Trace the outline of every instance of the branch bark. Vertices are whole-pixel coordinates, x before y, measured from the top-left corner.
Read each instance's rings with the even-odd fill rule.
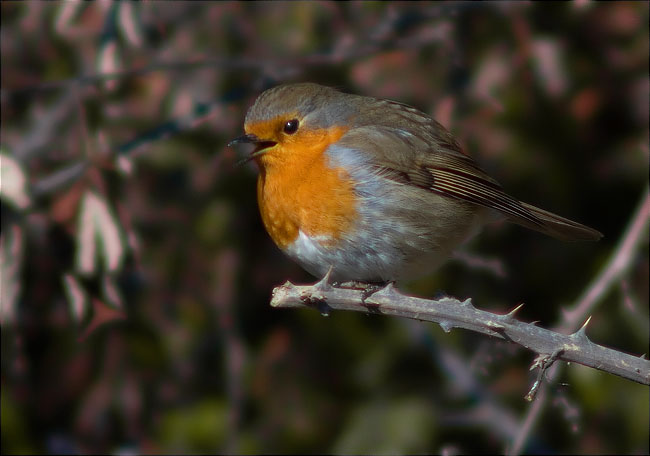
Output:
[[[335,287],[329,284],[329,274],[315,285],[298,286],[288,282],[274,289],[271,303],[272,307],[303,307],[314,308],[327,315],[331,309],[346,310],[396,316],[438,323],[446,333],[453,328],[461,328],[513,342],[541,355],[532,366],[545,370],[557,360],[577,363],[620,376],[639,383],[650,385],[650,361],[642,357],[637,357],[593,343],[586,335],[586,328],[589,320],[577,331],[569,336],[516,320],[515,315],[521,305],[503,316],[475,308],[469,299],[462,301],[448,297],[436,300],[428,300],[402,294],[391,284],[365,298],[366,290],[351,288]],[[536,390],[537,384],[529,394],[532,399]]]

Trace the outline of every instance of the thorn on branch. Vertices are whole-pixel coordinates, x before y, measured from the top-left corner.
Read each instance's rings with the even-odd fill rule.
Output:
[[[506,322],[510,322],[515,321],[515,316],[518,311],[524,306],[524,303],[521,303],[510,311],[510,312],[506,314],[501,316],[501,319]]]
[[[295,285],[291,282],[288,279],[281,287],[288,289],[296,288],[295,287]]]
[[[330,281],[331,275],[333,270],[333,266],[330,266],[327,272],[323,278],[315,284],[314,284],[313,288],[316,290],[326,292],[332,290],[333,288]]]
[[[512,343],[518,343],[508,334],[506,330],[506,326],[498,324],[494,324],[494,322],[489,322],[492,323],[491,328],[492,329],[500,335],[505,340]],[[512,321],[510,320],[504,320],[506,324],[509,324],[516,320],[512,319]],[[502,316],[498,316],[501,317],[505,317],[508,315],[504,315]]]
[[[392,282],[389,282],[385,285],[381,285],[369,283],[364,286],[361,290],[361,296],[360,305],[372,314],[383,314],[382,309],[381,311],[382,304],[381,300],[392,302],[402,296],[394,287]]]
[[[439,323],[440,326],[445,333],[449,333],[454,326],[450,321],[446,320],[441,320]]]
[[[372,298],[383,298],[389,300],[395,299],[402,295],[395,287],[393,282],[389,282],[382,288],[368,288],[364,291],[364,295],[361,300],[366,304],[374,304],[379,305],[379,303]]]
[[[500,334],[501,334],[505,331],[506,327],[497,321],[489,320],[486,322],[486,326],[490,329],[491,329]]]
[[[586,329],[592,317],[590,316],[585,322],[581,328],[570,336],[570,337],[584,343],[591,343],[591,342],[586,334]]]

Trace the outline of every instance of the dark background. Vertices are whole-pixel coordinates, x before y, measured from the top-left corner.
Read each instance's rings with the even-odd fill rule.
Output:
[[[245,112],[261,90],[284,81],[313,81],[356,93],[393,99],[419,107],[448,127],[482,166],[518,198],[599,229],[606,236],[599,243],[563,243],[512,225],[490,226],[433,276],[410,283],[409,292],[430,298],[442,291],[500,313],[526,302],[519,318],[551,328],[562,323],[562,311],[576,301],[613,253],[642,197],[648,193],[648,4],[644,2],[421,3],[1,2],[2,152],[20,163],[29,185],[31,205],[23,210],[2,199],[2,237],[14,260],[3,265],[1,423],[3,453],[111,452],[116,453],[206,452],[253,453],[500,453],[511,447],[530,405],[523,398],[534,380],[533,353],[472,333],[385,317],[336,312],[325,318],[310,310],[274,310],[268,305],[272,288],[288,279],[302,283],[314,280],[279,252],[263,229],[256,205],[254,163],[235,168],[240,152],[226,148],[227,141],[242,134]],[[547,402],[523,449],[531,453],[648,453],[648,387],[572,364],[550,386]],[[646,224],[645,241],[633,256],[631,267],[594,308],[588,334],[596,342],[635,354],[648,351],[648,260]],[[105,202],[111,216],[98,224],[98,233],[84,238],[83,204],[89,191]],[[126,255],[115,266],[105,262],[120,247],[105,236],[116,226]],[[77,259],[93,245],[97,248],[95,266],[84,274]]]

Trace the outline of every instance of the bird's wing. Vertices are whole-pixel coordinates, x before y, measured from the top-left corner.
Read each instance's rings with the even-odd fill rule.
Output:
[[[499,183],[481,170],[472,158],[462,153],[458,145],[449,134],[423,136],[414,134],[407,130],[374,125],[369,127],[359,127],[349,130],[339,141],[339,146],[358,150],[363,156],[364,164],[375,170],[376,175],[402,184],[415,186],[444,196],[463,200],[499,211],[509,217],[515,218],[539,228],[545,224],[522,205],[519,201],[505,193]]]
[[[597,240],[603,235],[593,229],[522,202],[504,192],[500,184],[479,167],[473,159],[463,153],[459,145],[443,127],[429,118],[430,124],[426,134],[416,134],[412,129],[403,125],[399,128],[374,125],[357,127],[350,130],[339,140],[339,146],[358,150],[363,157],[364,165],[374,169],[376,175],[402,184],[415,186],[443,196],[463,200],[498,211],[513,222],[562,240]]]

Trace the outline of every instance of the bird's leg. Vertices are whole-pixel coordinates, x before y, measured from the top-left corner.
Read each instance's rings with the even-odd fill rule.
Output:
[[[365,303],[365,300],[375,293],[389,285],[392,284],[394,285],[395,281],[348,281],[342,282],[332,281],[331,277],[333,270],[333,265],[331,265],[324,277],[315,284],[314,288],[324,291],[331,287],[350,289],[362,291],[362,302]]]

